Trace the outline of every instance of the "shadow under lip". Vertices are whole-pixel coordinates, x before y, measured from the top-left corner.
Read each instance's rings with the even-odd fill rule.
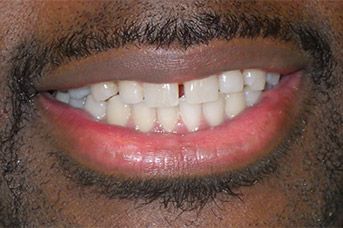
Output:
[[[265,39],[259,38],[254,40],[248,39],[236,39],[229,42],[225,41],[213,41],[206,45],[201,45],[185,50],[172,46],[168,49],[157,49],[154,47],[137,47],[133,46],[119,49],[115,49],[101,53],[82,59],[73,61],[61,66],[49,73],[45,74],[36,86],[40,91],[53,90],[60,90],[81,87],[85,85],[103,81],[116,80],[131,80],[158,83],[179,82],[187,81],[193,79],[206,77],[213,74],[228,70],[254,68],[259,68],[268,71],[278,72],[284,74],[288,74],[303,68],[308,62],[306,58],[293,43],[282,42],[270,39]]]

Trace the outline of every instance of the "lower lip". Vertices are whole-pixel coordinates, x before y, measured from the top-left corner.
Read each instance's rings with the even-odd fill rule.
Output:
[[[298,112],[299,103],[300,72],[283,78],[277,87],[264,93],[259,103],[252,107],[247,109],[237,117],[215,128],[202,130],[197,132],[180,135],[175,134],[141,133],[134,130],[105,124],[95,121],[84,112],[70,107],[44,95],[39,96],[38,100],[44,123],[58,142],[56,146],[84,166],[104,174],[128,176],[159,176],[198,175],[237,169],[244,167],[270,153],[282,140],[294,121],[295,116]]]

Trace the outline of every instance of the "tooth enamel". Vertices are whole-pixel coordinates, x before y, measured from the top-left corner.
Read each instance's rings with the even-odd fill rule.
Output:
[[[71,89],[68,91],[71,98],[78,99],[84,98],[85,97],[89,95],[90,93],[90,89],[87,87],[82,87],[84,88]]]
[[[219,77],[219,86],[220,92],[225,93],[233,93],[242,92],[243,90],[244,83],[243,76],[240,70],[235,70],[233,71],[227,71],[222,73]]]
[[[244,92],[245,96],[246,105],[248,106],[252,106],[258,102],[262,92],[260,91],[250,90],[250,88],[245,88]]]
[[[237,70],[227,71],[203,79],[184,82],[180,98],[179,84],[175,83],[144,83],[133,81],[103,82],[94,84],[90,86],[76,89],[71,89],[66,92],[58,91],[54,93],[56,100],[69,104],[72,107],[85,110],[98,120],[106,119],[106,123],[126,127],[134,127],[141,132],[160,131],[176,133],[181,130],[178,124],[183,124],[191,133],[205,127],[205,125],[213,127],[220,125],[227,119],[233,118],[242,112],[248,107],[252,106],[259,102],[262,95],[263,91],[274,87],[279,83],[281,74],[273,72],[267,72],[257,69],[248,69],[243,71]]]
[[[156,119],[156,110],[153,108],[148,107],[148,106],[143,103],[141,103],[133,106],[133,118],[135,125],[136,129],[142,131],[142,132],[146,132],[150,131],[153,127]]]
[[[244,70],[243,73],[245,84],[250,87],[251,90],[261,91],[264,89],[266,80],[266,72],[256,69],[250,69],[248,70]]]
[[[266,76],[266,80],[268,84],[272,87],[276,86],[279,83],[280,75],[279,73],[267,73]]]
[[[82,98],[84,99],[70,99],[69,103],[70,105],[71,106],[75,108],[80,108],[80,109],[84,107],[86,99],[87,98]]]
[[[184,83],[184,87],[185,97],[188,103],[191,104],[198,104],[208,102],[216,101],[218,98],[218,93],[219,85],[218,80],[216,76],[212,76],[210,77],[198,80],[194,80],[190,81]]]
[[[56,99],[57,100],[64,103],[68,104],[70,99],[70,97],[69,93],[63,92],[57,92],[55,97]]]
[[[144,92],[144,103],[150,107],[170,107],[178,105],[178,96],[179,98],[178,84],[174,83],[157,84],[149,83],[145,83],[143,84]]]
[[[181,119],[182,117],[183,122],[189,131],[195,131],[199,129],[201,118],[201,105],[199,104],[190,104],[186,101],[184,97],[182,98],[180,98],[179,104]]]
[[[179,109],[176,107],[169,107],[165,108],[158,108],[157,111],[158,121],[166,132],[172,132],[174,129],[177,123],[178,119],[178,115]]]
[[[118,94],[108,100],[107,103],[107,115],[106,113],[107,122],[110,124],[121,126],[126,126],[130,118],[131,114],[131,110],[130,105],[124,104],[121,100]]]
[[[118,93],[118,88],[116,84],[112,82],[103,82],[105,83],[101,83],[93,84],[91,87],[91,92],[96,101],[104,101]]]
[[[225,106],[224,99],[222,96],[219,96],[218,100],[213,102],[209,102],[202,104],[203,114],[205,119],[209,125],[213,127],[218,125],[222,123],[224,120],[225,114],[224,110]]]
[[[104,118],[106,114],[106,102],[100,102],[96,101],[92,95],[88,95],[86,101],[84,108],[87,111],[93,116],[97,119],[100,120]]]
[[[225,107],[225,112],[228,118],[232,118],[236,116],[244,110],[246,106],[245,97],[243,92],[239,93],[231,93],[226,95],[225,100],[226,100]]]
[[[139,82],[131,81],[120,81],[119,84],[119,92],[120,98],[121,98],[123,103],[130,104],[137,104],[143,101],[143,89]]]

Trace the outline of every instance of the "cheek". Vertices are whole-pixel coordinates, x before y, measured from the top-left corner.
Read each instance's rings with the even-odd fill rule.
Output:
[[[242,193],[242,201],[232,202],[222,205],[228,211],[225,216],[224,224],[237,224],[237,226],[252,226],[264,226],[268,223],[268,226],[278,226],[282,225],[289,226],[294,223],[297,226],[306,226],[310,224],[315,224],[316,219],[320,218],[320,211],[324,203],[322,199],[323,190],[317,187],[322,185],[322,181],[317,178],[321,171],[317,167],[310,165],[306,165],[306,162],[312,163],[314,160],[307,155],[308,150],[304,147],[300,146],[296,146],[292,151],[288,157],[281,159],[281,166],[271,178],[265,179],[261,183],[257,183],[253,188],[242,188],[240,192]],[[242,213],[244,216],[242,220]]]
[[[24,191],[25,198],[28,199],[25,210],[30,214],[33,220],[37,215],[32,212],[32,208],[39,208],[40,213],[44,213],[44,217],[37,217],[38,221],[43,221],[58,218],[62,219],[56,224],[83,224],[84,226],[92,224],[103,216],[108,215],[109,211],[114,216],[120,216],[127,207],[126,203],[124,206],[114,200],[110,201],[101,195],[95,194],[91,188],[82,188],[71,180],[61,167],[61,162],[56,155],[62,151],[57,151],[54,146],[54,140],[46,134],[45,129],[40,126],[38,121],[32,121],[30,125],[26,125],[19,138],[23,138],[22,144],[25,145],[17,149],[18,155],[22,163],[21,169],[25,171],[20,175],[24,177],[25,183],[32,191]]]

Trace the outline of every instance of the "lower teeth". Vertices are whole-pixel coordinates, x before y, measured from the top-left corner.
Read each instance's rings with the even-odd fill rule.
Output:
[[[249,69],[251,70],[225,72],[218,76],[213,76],[203,79],[190,81],[181,86],[175,83],[156,84],[135,82],[131,81],[109,82],[95,84],[88,88],[73,89],[66,92],[57,91],[55,98],[60,101],[76,108],[84,109],[96,119],[106,123],[126,127],[131,127],[143,132],[172,132],[174,133],[183,132],[184,127],[187,131],[193,132],[208,127],[214,127],[222,124],[225,120],[230,119],[235,117],[248,107],[255,105],[259,100],[265,88],[269,89],[277,85],[281,74],[273,73],[267,73],[261,70]],[[183,87],[185,88],[185,94],[178,90]],[[179,93],[184,95],[179,98]]]

